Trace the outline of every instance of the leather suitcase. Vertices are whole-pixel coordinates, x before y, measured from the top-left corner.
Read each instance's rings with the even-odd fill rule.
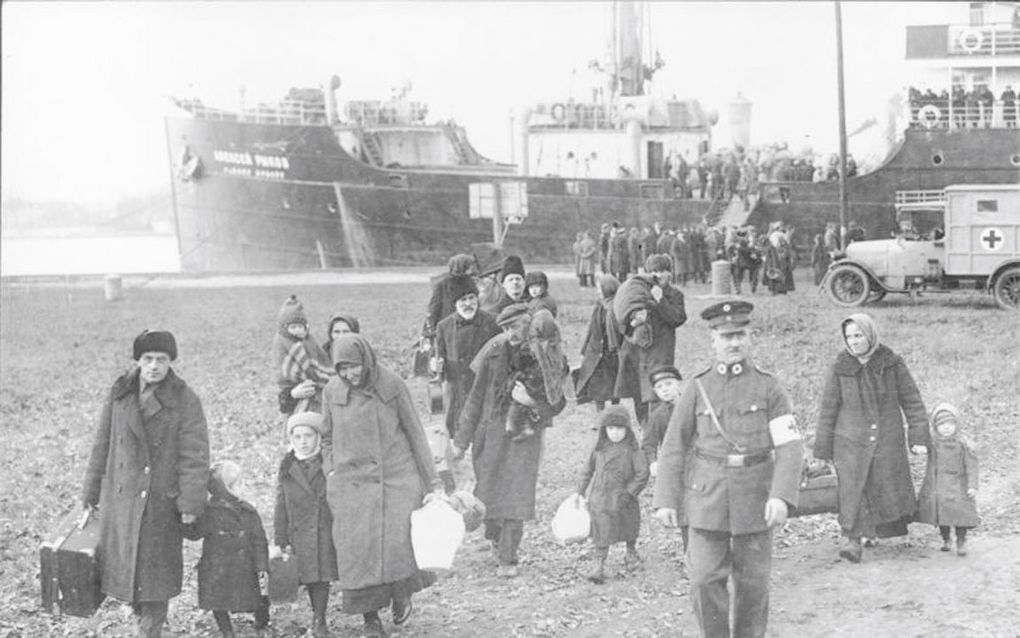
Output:
[[[838,480],[836,474],[826,474],[809,478],[802,476],[799,492],[799,504],[792,516],[796,517],[824,513],[839,513]]]
[[[105,598],[100,588],[100,570],[98,553],[100,520],[97,512],[89,515],[84,526],[80,527],[84,515],[79,509],[67,515],[60,523],[55,534],[40,545],[40,566],[42,605],[46,612],[85,617],[92,616]]]
[[[297,559],[292,555],[286,556],[278,555],[270,557],[269,563],[268,592],[269,599],[274,603],[293,602],[297,600],[300,586]]]

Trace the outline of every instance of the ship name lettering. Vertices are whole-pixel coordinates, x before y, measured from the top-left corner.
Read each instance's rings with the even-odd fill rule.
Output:
[[[265,168],[282,169],[284,170],[289,169],[289,162],[286,157],[270,155],[264,155],[256,154],[254,158],[256,166]]]

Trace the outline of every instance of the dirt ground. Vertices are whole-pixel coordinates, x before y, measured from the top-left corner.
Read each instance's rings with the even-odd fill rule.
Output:
[[[104,303],[100,283],[67,285],[4,284],[0,301],[0,415],[2,422],[0,493],[0,638],[123,637],[133,635],[127,606],[108,600],[92,619],[50,617],[39,609],[37,550],[56,520],[76,502],[98,409],[111,380],[129,364],[130,339],[144,327],[168,326],[177,334],[182,354],[174,368],[199,392],[208,417],[213,456],[238,459],[249,471],[240,494],[255,504],[270,527],[275,467],[283,451],[267,352],[277,309],[286,295],[296,291],[308,307],[314,333],[322,337],[326,319],[334,310],[354,310],[383,361],[407,377],[410,359],[406,348],[414,341],[428,292],[424,275],[407,282],[303,280],[299,277],[260,285],[227,283],[194,287],[128,283],[124,302]],[[915,523],[908,538],[884,540],[856,566],[837,558],[838,529],[832,514],[795,519],[775,533],[769,637],[1019,637],[1020,628],[1020,321],[977,293],[916,299],[894,298],[868,309],[878,322],[884,341],[905,357],[928,405],[942,399],[956,402],[977,445],[982,465],[978,502],[983,524],[973,533],[966,558],[938,551],[937,531]],[[649,518],[653,483],[641,497],[646,507],[639,549],[646,559],[643,571],[624,573],[621,547],[610,553],[611,577],[604,586],[586,582],[590,545],[558,545],[548,526],[557,505],[573,491],[579,469],[594,442],[594,408],[569,406],[547,433],[538,494],[538,518],[526,525],[520,578],[501,581],[480,531],[468,535],[451,572],[415,598],[415,611],[408,625],[396,629],[383,617],[392,636],[421,637],[697,636],[677,534]],[[784,298],[756,294],[755,360],[777,374],[790,396],[800,423],[809,431],[816,415],[821,374],[839,349],[834,329],[846,312],[830,305],[800,278],[798,291]],[[678,367],[687,378],[710,360],[706,334],[697,314],[713,301],[706,285],[686,287],[689,323],[678,331]],[[173,601],[166,636],[217,636],[211,615],[195,609],[194,565],[200,547],[186,544],[185,592]],[[574,367],[594,297],[562,276],[552,278],[569,357]],[[302,636],[310,619],[307,601],[273,606],[273,636]],[[334,637],[359,636],[360,618],[342,615],[334,601],[329,620]],[[424,384],[412,379],[410,388],[426,415]],[[912,472],[919,486],[924,467],[924,457],[911,457]],[[239,636],[252,636],[251,619],[238,614]]]

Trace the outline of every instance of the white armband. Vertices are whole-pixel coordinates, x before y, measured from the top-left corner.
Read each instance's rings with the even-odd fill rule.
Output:
[[[787,414],[775,418],[769,421],[769,431],[774,447],[778,447],[792,441],[799,440],[801,436],[796,426],[795,418],[793,414]]]

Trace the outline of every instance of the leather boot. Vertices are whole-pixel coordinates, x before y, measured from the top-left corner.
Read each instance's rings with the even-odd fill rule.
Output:
[[[862,553],[862,548],[861,539],[858,537],[848,537],[848,538],[843,548],[839,552],[840,557],[854,563],[858,563],[861,561]]]

